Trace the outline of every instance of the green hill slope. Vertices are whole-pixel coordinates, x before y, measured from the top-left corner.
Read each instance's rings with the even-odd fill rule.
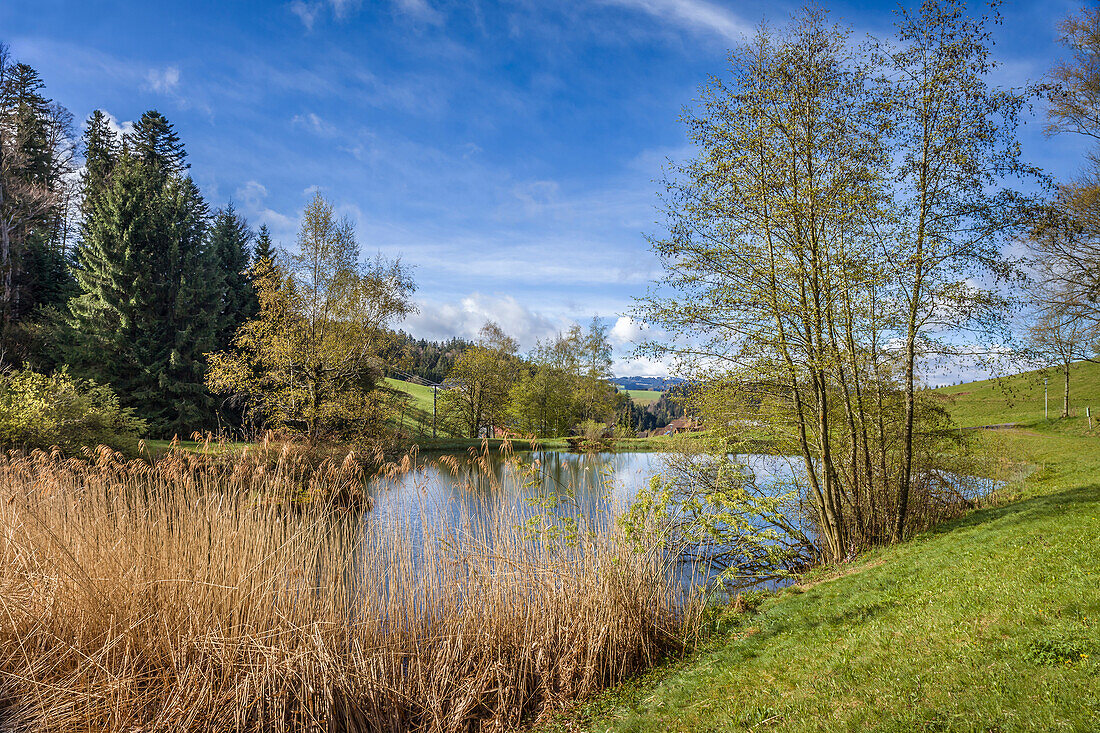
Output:
[[[626,390],[634,402],[640,405],[648,405],[656,402],[663,393],[657,390]]]
[[[386,385],[394,389],[402,391],[408,394],[411,398],[411,402],[413,406],[430,414],[433,406],[433,401],[432,388],[425,386],[409,382],[391,378],[385,378]]]
[[[1003,378],[981,381],[934,390],[934,394],[941,395],[953,417],[963,426],[972,426],[1013,422],[1030,423],[1044,418],[1044,377],[1048,378],[1050,418],[1054,419],[1061,415],[1063,391],[1062,375],[1056,371],[1040,372],[1034,371]],[[1091,406],[1094,414],[1094,427],[1097,423],[1096,413],[1100,412],[1100,364],[1079,361],[1071,367],[1070,396],[1071,415],[1083,419],[1085,406]]]
[[[431,435],[433,402],[432,388],[392,378],[385,378],[385,384],[392,389],[403,392],[409,396],[407,410],[398,416],[398,424],[404,429],[415,435]]]

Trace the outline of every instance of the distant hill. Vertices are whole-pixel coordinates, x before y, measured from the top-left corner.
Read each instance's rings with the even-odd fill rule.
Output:
[[[685,381],[679,378],[630,376],[628,377],[617,377],[611,380],[612,383],[625,390],[652,391],[662,392]]]

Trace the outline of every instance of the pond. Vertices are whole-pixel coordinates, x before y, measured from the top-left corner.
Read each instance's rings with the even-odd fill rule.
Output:
[[[423,456],[412,470],[392,478],[379,477],[372,480],[368,489],[374,502],[373,523],[386,525],[398,522],[439,526],[483,515],[506,513],[528,518],[545,511],[541,506],[532,506],[531,499],[537,496],[560,498],[557,515],[577,515],[594,522],[611,511],[624,509],[661,469],[667,454],[656,452],[622,452],[576,453],[561,451],[516,452],[511,460],[506,460],[498,453],[476,458],[464,454]],[[793,459],[767,455],[739,455],[736,459],[752,468],[760,485],[767,485],[775,476],[789,480],[794,472]],[[532,484],[532,466],[537,463],[537,484]]]
[[[394,477],[373,479],[368,487],[373,499],[373,510],[363,515],[364,531],[393,535],[407,532],[412,536],[452,531],[460,527],[506,520],[518,527],[539,515],[558,523],[576,521],[580,527],[603,533],[662,468],[668,454],[653,452],[612,452],[579,454],[561,451],[517,452],[509,461],[497,453],[475,457],[466,454],[422,456],[410,471]],[[786,492],[803,471],[799,458],[767,455],[740,455],[735,458],[754,472],[758,488],[765,494],[769,486],[781,485]],[[974,499],[996,488],[996,483],[987,479],[938,474],[939,481],[965,499]],[[675,570],[680,586],[707,581],[713,575],[707,568],[682,569]],[[791,507],[789,519],[802,512],[798,503]]]
[[[388,535],[418,536],[423,533],[438,534],[465,526],[488,523],[504,518],[517,526],[542,515],[557,526],[569,526],[571,522],[598,533],[606,530],[662,468],[667,454],[652,452],[612,452],[579,454],[561,451],[518,452],[508,461],[498,453],[476,458],[464,454],[423,456],[410,471],[393,477],[372,479],[369,487],[374,508],[363,516],[364,531]],[[791,459],[779,456],[743,455],[736,458],[752,469],[761,488],[775,482],[776,477],[788,481],[796,470]],[[705,582],[712,575],[703,568],[675,568],[678,584],[685,589],[693,583]]]

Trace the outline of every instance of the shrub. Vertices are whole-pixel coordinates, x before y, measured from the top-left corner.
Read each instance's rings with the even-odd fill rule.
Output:
[[[78,453],[83,446],[106,445],[117,451],[132,454],[136,452],[139,435],[146,429],[146,424],[129,409],[120,407],[118,397],[110,388],[88,380],[75,379],[63,369],[49,376],[28,369],[0,374],[0,446],[9,448],[48,449],[54,446],[69,454]]]

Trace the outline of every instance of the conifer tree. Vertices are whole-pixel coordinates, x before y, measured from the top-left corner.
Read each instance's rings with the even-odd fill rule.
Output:
[[[216,340],[216,346],[218,350],[228,348],[238,327],[258,312],[258,300],[250,272],[250,255],[252,234],[244,218],[238,214],[231,205],[215,214],[210,233],[209,248],[217,287],[221,293]]]
[[[275,265],[277,256],[275,246],[270,236],[269,227],[265,224],[260,227],[256,240],[256,244],[252,261],[253,266],[265,261],[271,265]]]
[[[81,211],[86,219],[94,217],[97,204],[101,195],[107,190],[111,174],[120,154],[120,141],[110,126],[107,115],[101,110],[95,110],[87,121],[83,142],[85,153],[85,165],[81,182],[82,190],[82,198]]]
[[[184,151],[169,123],[155,112],[145,113],[115,163],[110,161],[110,138],[103,135],[100,160],[111,173],[91,172],[85,182],[85,220],[75,271],[81,294],[70,302],[71,324],[80,336],[73,366],[117,390],[126,406],[134,407],[159,435],[187,435],[210,424],[211,400],[203,385],[206,352],[212,350],[217,332],[217,310],[209,306],[218,300],[221,280],[213,252],[206,247],[207,209],[193,181],[182,175]],[[106,187],[98,193],[92,186],[95,180]]]
[[[11,58],[6,47],[0,44],[0,359],[13,363],[25,358],[22,325],[36,315],[40,307],[63,301],[69,281],[64,251],[67,175],[72,169],[71,115],[61,106],[53,103],[43,95],[44,83],[36,70]]]
[[[130,133],[126,135],[125,140],[130,155],[142,163],[150,167],[150,171],[159,171],[162,175],[177,174],[181,175],[190,166],[186,162],[186,151],[173,126],[165,117],[155,110],[149,110],[143,114]]]

